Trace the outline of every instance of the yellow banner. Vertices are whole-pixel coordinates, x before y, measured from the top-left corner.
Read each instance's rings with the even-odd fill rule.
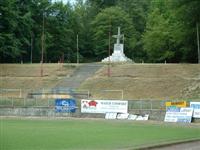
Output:
[[[165,103],[166,107],[174,106],[179,107],[187,107],[187,102],[185,101],[181,101],[179,102],[167,102]]]

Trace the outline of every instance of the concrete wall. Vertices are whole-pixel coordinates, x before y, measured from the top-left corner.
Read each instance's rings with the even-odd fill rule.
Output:
[[[79,109],[77,109],[76,113],[61,113],[55,112],[55,110],[54,108],[42,107],[37,107],[29,108],[31,107],[25,108],[16,108],[12,107],[14,108],[0,108],[0,116],[38,116],[55,117],[53,116],[62,117],[66,117],[73,116],[71,117],[92,118],[104,118],[105,116],[105,114],[97,114],[81,113]],[[151,120],[160,120],[160,121],[164,120],[165,111],[155,110],[130,110],[129,113],[134,114],[149,114]]]
[[[81,114],[80,109],[77,109],[76,113],[61,113],[55,112],[55,110],[54,108],[44,107],[23,108],[16,108],[12,107],[14,108],[0,108],[0,116],[30,116],[47,117],[72,117],[89,118],[104,118],[105,116],[105,114],[96,114],[82,113]],[[136,114],[140,115],[149,114],[149,118],[150,120],[163,121],[165,116],[166,111],[164,110],[160,110],[157,109],[153,110],[129,110],[129,113],[132,114]],[[200,122],[200,119],[193,119],[193,122]]]
[[[54,109],[50,108],[0,108],[0,116],[45,116],[53,117],[60,116],[58,117],[70,116],[70,113],[56,113]]]

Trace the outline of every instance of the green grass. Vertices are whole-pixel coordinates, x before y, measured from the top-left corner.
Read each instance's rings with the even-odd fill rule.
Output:
[[[156,144],[167,143],[177,141],[193,139],[200,139],[200,127],[193,127],[189,125],[181,124],[177,125],[173,124],[159,124],[144,122],[121,121],[117,120],[113,121],[107,120],[76,120],[72,119],[60,120],[47,120],[9,119],[1,119],[0,146],[0,150],[105,150],[128,149],[133,149],[142,146]]]

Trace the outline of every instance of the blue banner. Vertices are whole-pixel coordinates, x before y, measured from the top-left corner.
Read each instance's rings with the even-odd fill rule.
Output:
[[[55,111],[58,112],[63,112],[74,113],[76,110],[76,101],[73,99],[56,99],[55,102]]]

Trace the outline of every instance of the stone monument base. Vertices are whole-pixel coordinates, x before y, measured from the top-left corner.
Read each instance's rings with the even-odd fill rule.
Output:
[[[119,52],[115,52],[110,56],[106,58],[103,59],[102,62],[110,62],[108,61],[115,62],[131,62],[133,61],[124,55],[126,54]],[[110,57],[110,61],[109,58],[109,57]]]
[[[120,38],[124,37],[124,35],[121,35],[120,32],[120,27],[118,27],[118,34],[113,36],[115,38],[117,38],[117,40],[115,44],[114,45],[114,50],[111,56],[108,57],[102,60],[102,62],[110,62],[108,61],[113,62],[132,62],[132,60],[125,56],[124,51],[124,44],[120,44]]]

